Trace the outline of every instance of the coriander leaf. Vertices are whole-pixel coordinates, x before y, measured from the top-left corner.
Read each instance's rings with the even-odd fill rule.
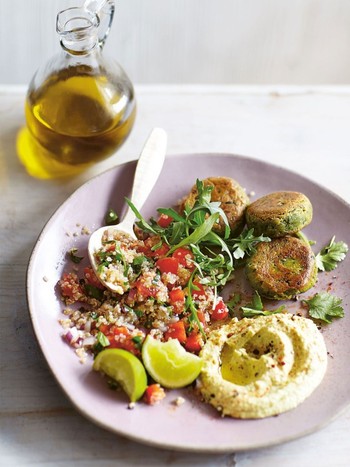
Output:
[[[78,264],[85,258],[83,257],[77,256],[78,249],[76,248],[71,248],[69,251],[69,256],[72,262]]]
[[[345,259],[346,255],[348,251],[348,245],[342,241],[335,242],[335,236],[333,236],[328,245],[321,249],[321,250],[316,256],[316,265],[320,271],[331,271],[337,267],[337,263]]]
[[[344,317],[344,310],[342,306],[342,299],[339,298],[326,292],[321,292],[314,295],[311,299],[307,300],[303,300],[303,303],[306,303],[309,309],[309,313],[312,318],[322,320],[328,323],[331,323],[334,317]]]

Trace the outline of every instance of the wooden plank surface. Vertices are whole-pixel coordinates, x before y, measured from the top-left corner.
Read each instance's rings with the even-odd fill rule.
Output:
[[[24,89],[0,87],[0,341],[0,465],[65,465],[104,466],[113,465],[246,466],[348,466],[350,457],[348,435],[350,428],[350,410],[318,432],[301,439],[280,446],[252,452],[211,455],[175,452],[147,447],[107,432],[97,427],[77,413],[63,394],[48,369],[34,336],[27,309],[25,294],[25,275],[30,253],[43,226],[53,212],[80,184],[93,175],[115,164],[136,158],[143,143],[153,126],[162,126],[169,134],[169,154],[201,152],[227,152],[246,155],[302,172],[311,179],[329,188],[350,202],[350,145],[348,134],[350,119],[350,87],[277,87],[139,86],[137,90],[139,111],[135,128],[129,140],[117,155],[79,177],[64,181],[46,181],[34,179],[28,176],[16,157],[15,140],[18,129],[23,123]]]

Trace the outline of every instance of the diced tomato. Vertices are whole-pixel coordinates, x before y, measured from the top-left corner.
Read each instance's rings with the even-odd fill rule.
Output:
[[[177,339],[181,344],[185,344],[187,338],[185,329],[185,325],[183,321],[179,321],[174,323],[169,324],[168,329],[164,334],[165,340],[173,339]]]
[[[203,339],[201,334],[199,331],[193,330],[188,334],[187,339],[185,345],[186,350],[193,353],[198,353],[201,349],[203,345]]]
[[[169,247],[169,246],[164,243],[163,243],[161,247],[159,248],[158,248],[152,252],[154,257],[156,258],[160,258],[165,256],[168,252],[170,248]]]
[[[172,217],[167,215],[163,213],[161,213],[157,222],[160,227],[164,228],[168,227],[173,220],[173,218]]]
[[[126,350],[136,355],[140,355],[140,346],[133,340],[133,336],[127,328],[123,326],[118,326],[112,325],[109,329],[105,334],[110,343],[109,348],[118,348]]]
[[[222,299],[219,299],[214,309],[212,310],[211,315],[211,319],[215,321],[225,319],[229,315],[229,311]]]
[[[179,267],[179,262],[176,258],[170,257],[165,257],[157,260],[156,265],[156,266],[161,272],[162,273],[168,273],[177,274]]]
[[[177,287],[169,291],[169,299],[170,303],[173,307],[175,314],[179,314],[183,312],[185,308],[185,294],[183,290],[181,288]]]
[[[161,240],[159,236],[151,236],[153,237],[148,237],[144,242],[144,247],[138,248],[138,251],[143,252],[147,257],[152,258],[159,258],[165,256],[168,252],[170,248],[169,247],[169,246],[164,243],[158,248],[154,250],[153,249],[155,246],[159,244]]]
[[[206,325],[206,321],[205,316],[203,311],[199,310],[197,310],[197,315],[198,319],[202,325]]]
[[[192,296],[194,299],[198,299],[200,297],[206,297],[206,293],[203,285],[197,280],[196,279],[193,283],[194,287],[195,286],[192,291]]]
[[[96,275],[94,271],[91,267],[85,267],[84,270],[84,274],[85,278],[88,283],[89,284],[98,288],[103,289],[105,288],[100,281]]]
[[[109,326],[105,324],[101,324],[98,329],[101,332],[106,335],[106,334],[109,330]]]
[[[137,290],[138,294],[142,296],[143,299],[147,299],[147,298],[151,297],[155,298],[157,294],[158,291],[156,287],[149,287],[145,285],[144,280],[141,276],[134,284]]]
[[[177,249],[176,249],[172,255],[172,257],[177,259],[179,262],[179,264],[188,269],[194,269],[195,266],[193,262],[194,256],[191,250],[187,248],[181,247]]]
[[[152,384],[147,387],[143,396],[143,399],[146,404],[153,405],[161,401],[165,396],[165,392],[163,388],[157,383],[153,384]]]
[[[185,295],[184,291],[180,288],[174,288],[169,292],[169,296],[170,300],[171,303],[179,301],[184,302],[185,300]]]

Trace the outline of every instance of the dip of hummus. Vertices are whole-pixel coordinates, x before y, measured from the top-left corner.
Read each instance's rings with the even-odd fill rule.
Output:
[[[327,352],[323,337],[313,322],[309,319],[290,314],[275,314],[253,318],[245,318],[239,321],[235,318],[232,322],[213,331],[203,348],[200,355],[203,361],[203,367],[198,382],[198,388],[205,401],[211,404],[224,416],[239,418],[261,418],[275,415],[294,408],[306,399],[322,381],[327,367]]]

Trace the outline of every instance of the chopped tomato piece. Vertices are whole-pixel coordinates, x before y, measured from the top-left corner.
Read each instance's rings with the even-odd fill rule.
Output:
[[[161,247],[156,249],[157,250],[152,251],[153,256],[156,258],[160,258],[165,256],[168,252],[170,248],[169,247],[169,246],[164,243],[163,243]]]
[[[139,249],[139,251],[142,251],[147,257],[154,258],[159,258],[165,256],[168,252],[170,248],[169,247],[169,246],[162,242],[161,246],[160,246],[155,249],[152,248],[155,248],[161,241],[161,240],[159,236],[151,236],[153,237],[148,237],[144,242],[144,248]]]
[[[177,259],[172,257],[165,257],[157,260],[156,265],[156,266],[161,272],[162,273],[168,273],[177,274],[179,267],[179,263]]]
[[[85,267],[84,270],[84,275],[86,280],[89,284],[98,288],[103,289],[105,288],[96,275],[94,271],[91,267]]]
[[[169,324],[168,329],[164,334],[165,340],[173,339],[177,339],[181,344],[185,344],[187,338],[185,329],[185,325],[183,321],[179,321],[174,323]]]
[[[203,311],[199,310],[197,310],[197,315],[198,319],[202,325],[206,325],[206,321],[205,316]]]
[[[167,215],[163,213],[161,213],[157,222],[160,227],[165,228],[169,226],[174,219],[170,216]]]
[[[110,343],[109,348],[118,348],[126,350],[136,355],[140,355],[140,347],[135,340],[133,335],[131,333],[126,327],[122,326],[118,326],[112,325],[109,329],[105,334]]]
[[[188,269],[194,269],[194,266],[195,267],[193,262],[194,256],[191,250],[187,248],[181,247],[177,249],[176,249],[172,255],[172,257],[177,259],[179,262],[179,264]]]
[[[170,300],[171,303],[179,301],[184,302],[185,300],[185,294],[182,288],[174,288],[169,292],[169,296]]]
[[[161,401],[165,396],[165,392],[163,388],[157,383],[153,384],[152,384],[147,387],[144,394],[143,399],[146,404],[153,405]]]
[[[187,339],[185,345],[186,350],[193,353],[196,353],[200,351],[204,344],[202,336],[199,331],[193,330],[188,334]]]
[[[211,315],[211,319],[215,321],[225,319],[229,315],[229,311],[222,299],[219,299],[214,309],[212,310]]]
[[[145,286],[144,280],[141,276],[135,283],[135,286],[139,295],[144,299],[151,297],[155,298],[157,294],[158,291],[156,287],[150,287],[146,285]]]
[[[108,332],[109,328],[109,326],[105,324],[101,324],[98,329],[98,330],[104,334],[106,334]]]
[[[175,314],[179,314],[183,312],[185,308],[185,294],[183,290],[182,289],[177,287],[169,291],[169,299],[170,303],[173,307]]]

